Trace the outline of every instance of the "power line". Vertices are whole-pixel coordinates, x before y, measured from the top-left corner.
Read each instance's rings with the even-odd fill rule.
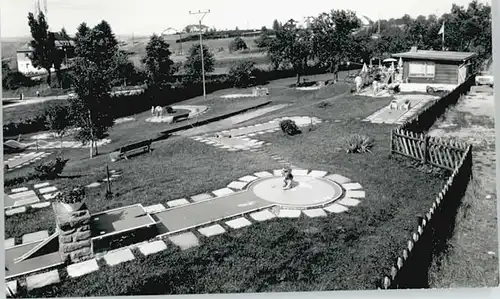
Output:
[[[203,52],[202,33],[202,21],[205,16],[209,13],[210,13],[210,10],[206,11],[202,11],[200,10],[197,12],[193,12],[189,11],[190,16],[191,15],[202,15],[200,19],[199,18],[200,46],[200,51],[202,68],[202,72],[203,90],[203,95],[204,99],[206,99],[206,95],[205,76],[204,59]]]

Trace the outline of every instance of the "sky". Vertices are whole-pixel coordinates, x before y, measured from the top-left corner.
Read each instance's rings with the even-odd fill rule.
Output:
[[[81,22],[86,22],[89,26],[93,26],[102,20],[106,20],[117,35],[150,35],[154,33],[160,33],[169,27],[179,31],[187,25],[198,23],[199,15],[190,15],[189,11],[210,10],[203,20],[202,24],[219,29],[233,29],[237,27],[241,29],[258,29],[264,26],[270,28],[274,19],[284,22],[291,18],[300,21],[309,16],[316,16],[321,13],[336,9],[349,9],[355,11],[358,16],[364,15],[374,20],[378,18],[397,18],[407,14],[413,17],[432,14],[440,15],[449,12],[453,3],[466,7],[471,0],[328,0],[289,1],[281,0],[253,0],[249,1],[237,0],[46,0],[48,10],[47,17],[51,30],[60,30],[63,26],[71,36]],[[27,19],[28,13],[34,10],[34,0],[1,0],[0,13],[0,37],[5,38],[26,36],[30,35]],[[479,0],[484,3],[492,3],[487,0]]]

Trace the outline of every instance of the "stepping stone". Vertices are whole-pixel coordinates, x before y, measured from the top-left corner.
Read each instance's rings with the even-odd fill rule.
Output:
[[[92,183],[86,186],[88,188],[95,188],[100,186],[102,184],[98,182],[93,182],[95,183]]]
[[[104,257],[105,260],[108,265],[112,266],[125,262],[130,261],[135,259],[134,255],[133,254],[129,248],[113,252],[107,253]]]
[[[225,224],[234,229],[238,229],[243,227],[250,226],[252,223],[247,219],[243,217],[239,217],[241,218],[236,218],[236,219],[225,222]]]
[[[323,209],[331,213],[340,213],[344,212],[348,210],[349,209],[341,205],[334,203],[334,204],[327,206]]]
[[[116,178],[123,176],[120,174],[112,174],[111,177]]]
[[[196,202],[205,200],[213,198],[213,196],[210,196],[212,195],[206,193],[202,193],[202,194],[195,195],[191,197],[191,200]]]
[[[248,175],[238,179],[239,181],[250,182],[251,182],[257,179],[257,177]]]
[[[12,194],[9,196],[13,199],[16,199],[25,197],[30,196],[35,196],[36,198],[36,193],[32,190],[27,190],[29,191],[25,191]]]
[[[189,201],[186,199],[182,198],[180,199],[172,200],[167,202],[167,205],[170,207],[174,207],[189,204]]]
[[[223,189],[219,189],[211,192],[216,196],[219,197],[226,196],[235,192],[228,188],[221,188]]]
[[[26,207],[20,207],[18,208],[10,209],[5,211],[5,215],[7,216],[11,216],[17,214],[26,212]]]
[[[198,228],[198,232],[207,237],[209,237],[222,234],[227,231],[219,224],[215,224],[215,225],[210,226],[199,229]]]
[[[45,200],[49,200],[55,198],[59,192],[53,192],[55,193],[44,194],[42,195]]]
[[[251,218],[257,221],[264,221],[272,219],[276,217],[277,216],[268,210],[264,210],[259,212],[251,213],[250,216]]]
[[[100,268],[99,267],[96,259],[92,259],[86,261],[74,264],[67,266],[67,271],[69,276],[74,278],[82,276],[96,271]]]
[[[347,190],[345,197],[358,198],[365,198],[365,191],[351,190]]]
[[[113,177],[111,177],[110,176],[109,181],[114,181],[117,179]],[[108,182],[108,178],[106,178],[101,181],[105,182]]]
[[[307,216],[311,218],[322,217],[326,217],[327,215],[327,213],[322,209],[305,209],[307,210],[303,210],[303,213],[307,215]]]
[[[152,214],[160,212],[166,210],[166,208],[161,204],[155,204],[157,205],[152,205],[144,207],[144,209],[147,213]]]
[[[351,207],[356,206],[362,201],[352,198],[346,197],[337,202],[337,203],[345,206],[349,206]]]
[[[285,209],[281,209],[278,213],[277,217],[278,216],[280,218],[299,218],[301,214],[301,211],[299,210],[293,210]]]
[[[342,184],[347,183],[351,181],[349,178],[342,176],[338,174],[334,174],[326,176],[327,179],[334,181],[340,184]]]
[[[327,173],[326,171],[312,170],[308,175],[316,178],[320,178],[324,177]]]
[[[30,206],[33,208],[38,209],[48,207],[52,204],[49,202],[40,202],[42,203],[37,203]]]
[[[54,186],[49,186],[51,187],[42,188],[38,190],[41,194],[57,191],[58,189]]]
[[[292,175],[297,175],[304,176],[308,175],[309,170],[303,169],[292,169]]]
[[[346,190],[351,190],[362,189],[362,187],[359,183],[355,182],[357,183],[346,183],[342,184],[342,187]]]
[[[254,175],[260,178],[270,177],[274,175],[269,172],[265,171],[262,172],[254,173]]]
[[[4,247],[5,249],[8,248],[15,246],[15,239],[13,238],[8,238],[10,239],[5,239],[4,242]]]
[[[138,245],[138,247],[142,254],[146,256],[165,250],[167,247],[164,241],[160,240],[156,241],[150,242],[144,244]]]
[[[47,230],[43,230],[45,231],[42,231],[26,234],[22,236],[22,243],[25,244],[34,242],[47,239],[49,236],[49,234]]]
[[[239,151],[239,149],[235,148],[231,148],[229,149],[228,150],[228,151],[233,152]]]
[[[26,282],[28,291],[32,291],[31,290],[60,282],[60,279],[58,269],[35,275],[30,276],[26,278]]]
[[[247,184],[246,182],[232,181],[234,182],[232,182],[226,187],[239,190],[243,190]]]
[[[14,206],[22,206],[38,202],[40,201],[38,197],[33,197],[25,199],[15,201]]]
[[[35,183],[34,188],[38,189],[44,187],[50,186],[50,183],[49,182],[45,182],[43,183],[36,184]]]
[[[17,289],[18,285],[17,280],[13,280],[13,281],[6,282],[6,296],[7,298],[17,294]],[[10,292],[9,290],[10,288]]]
[[[30,190],[26,187],[22,187],[18,188],[15,188],[10,191],[13,193],[15,193],[27,191]]]
[[[190,248],[195,247],[200,245],[198,238],[192,232],[189,232],[185,233],[174,236],[169,237],[169,240],[173,243],[181,248],[181,250],[185,250]]]

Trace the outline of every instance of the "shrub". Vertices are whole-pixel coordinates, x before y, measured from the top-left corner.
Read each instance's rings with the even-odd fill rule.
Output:
[[[255,71],[255,62],[251,61],[241,61],[231,66],[229,70],[229,80],[233,86],[238,87],[246,87],[250,85],[252,80],[252,76]]]
[[[293,136],[301,133],[301,131],[298,127],[295,122],[289,119],[285,119],[285,120],[280,121],[280,127],[282,131],[286,134],[290,136]]]
[[[371,152],[371,149],[374,145],[374,141],[370,138],[367,136],[358,134],[354,134],[347,137],[342,140],[343,144],[343,148],[345,149],[347,153],[364,153]]]
[[[229,46],[229,51],[232,52],[240,50],[243,50],[248,48],[244,40],[241,37],[237,37],[233,40],[232,40]]]
[[[71,204],[78,203],[83,201],[85,197],[85,188],[81,186],[79,186],[72,189],[66,189],[60,192],[58,192],[55,198],[56,201],[67,204]]]
[[[55,160],[41,163],[41,164],[36,166],[35,169],[36,174],[38,178],[43,179],[54,179],[58,177],[62,172],[68,160],[64,160],[60,157],[57,157]]]
[[[17,71],[13,71],[8,73],[2,78],[3,88],[4,88],[8,90],[14,90],[23,87],[32,87],[36,85],[36,82],[31,79],[23,74],[23,73]]]

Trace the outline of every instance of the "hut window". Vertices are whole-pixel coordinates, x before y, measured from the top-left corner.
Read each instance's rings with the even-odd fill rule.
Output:
[[[409,63],[409,77],[430,78],[434,78],[435,76],[435,64],[431,62],[413,62]]]

